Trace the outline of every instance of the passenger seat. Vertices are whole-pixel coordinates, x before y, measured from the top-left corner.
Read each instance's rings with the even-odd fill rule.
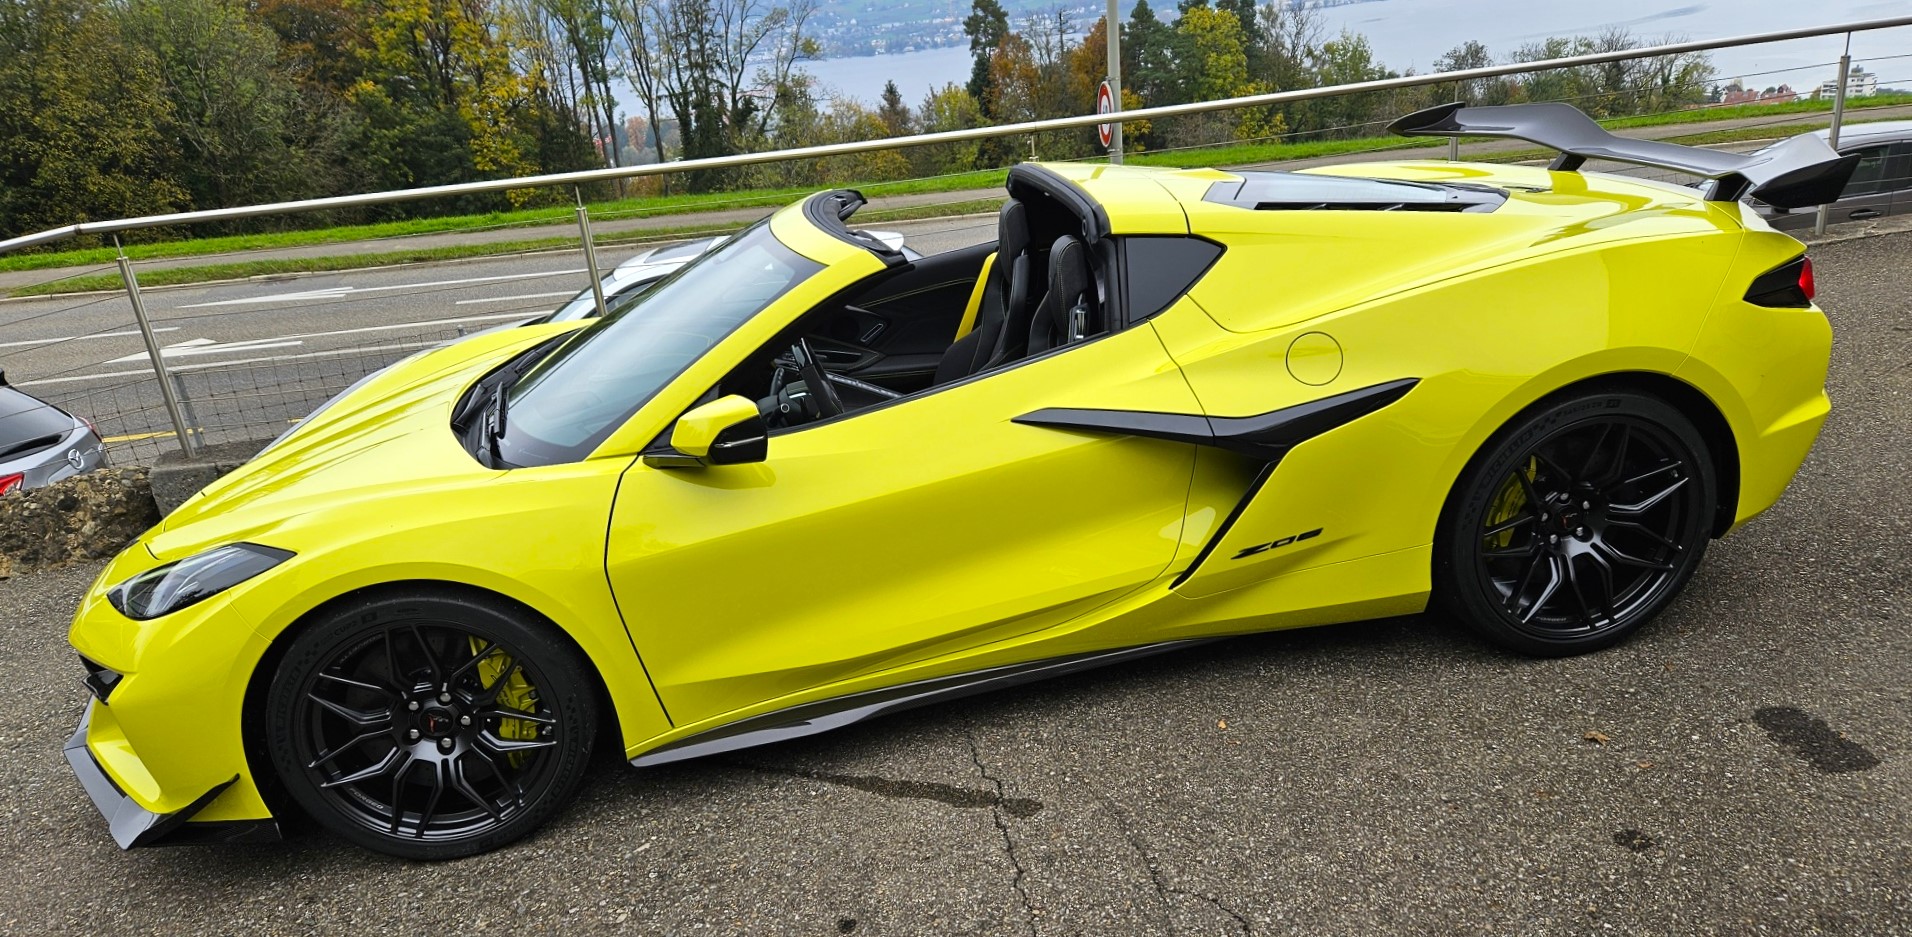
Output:
[[[1085,338],[1102,330],[1087,248],[1079,239],[1069,236],[1057,238],[1049,253],[1048,289],[1030,321],[1025,356],[1032,356]]]
[[[1028,253],[1030,238],[1025,206],[1011,198],[1000,209],[997,252],[973,328],[949,347],[939,363],[933,383],[938,385],[963,378],[986,369],[996,357],[1003,343],[1005,323],[1020,319],[1029,302],[1030,260]]]

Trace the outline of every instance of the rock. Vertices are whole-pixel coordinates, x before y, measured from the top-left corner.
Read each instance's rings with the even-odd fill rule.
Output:
[[[160,520],[145,466],[101,470],[77,476],[50,486],[0,496],[0,577],[114,555]]]

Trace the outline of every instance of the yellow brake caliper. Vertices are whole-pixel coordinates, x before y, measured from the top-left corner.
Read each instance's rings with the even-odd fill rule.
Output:
[[[1515,518],[1528,503],[1524,488],[1517,479],[1510,477],[1489,506],[1483,529],[1490,529]],[[1510,528],[1487,538],[1487,549],[1504,549],[1511,544],[1516,528]],[[1525,477],[1530,481],[1537,475],[1537,459],[1531,457],[1524,470]]]
[[[499,708],[534,714],[536,710],[536,701],[533,689],[526,678],[522,668],[512,666],[511,658],[505,654],[493,653],[480,660],[476,669],[481,686],[489,691],[509,667],[510,675],[497,697]],[[506,718],[499,721],[499,736],[506,740],[519,741],[532,740],[538,736],[540,726],[532,721]],[[507,761],[514,768],[522,768],[530,753],[521,751],[507,754]],[[475,637],[472,641],[474,654],[483,654],[486,650]]]

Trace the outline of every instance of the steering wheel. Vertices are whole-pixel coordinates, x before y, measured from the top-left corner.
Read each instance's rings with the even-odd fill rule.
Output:
[[[790,350],[790,355],[804,381],[806,392],[802,398],[802,405],[807,416],[813,421],[834,417],[844,412],[845,408],[820,361],[814,353],[806,338],[799,337]]]

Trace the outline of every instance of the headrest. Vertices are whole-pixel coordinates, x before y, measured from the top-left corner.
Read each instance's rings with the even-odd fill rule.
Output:
[[[1056,240],[1050,250],[1047,304],[1055,329],[1067,333],[1070,313],[1081,296],[1090,288],[1091,276],[1086,247],[1076,237],[1064,235]]]
[[[1008,267],[1008,262],[1028,251],[1030,236],[1026,208],[1019,200],[1008,199],[999,211],[999,227],[997,251],[999,268]]]

